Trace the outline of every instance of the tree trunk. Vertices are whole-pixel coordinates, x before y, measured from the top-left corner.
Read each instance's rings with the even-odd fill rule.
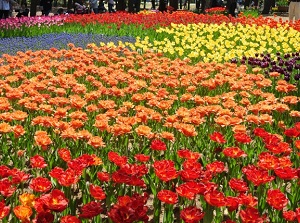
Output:
[[[167,0],[159,0],[159,9],[158,7],[159,11],[163,12],[167,11]]]
[[[128,11],[129,13],[133,13],[134,11],[134,0],[128,0]]]
[[[170,6],[174,8],[175,12],[178,8],[178,0],[170,0]]]
[[[245,1],[244,5],[245,9],[249,7],[250,5],[250,0],[245,0]]]
[[[262,13],[264,15],[268,15],[272,6],[273,8],[275,5],[275,0],[264,0],[264,5]]]
[[[212,0],[206,0],[205,3],[205,9],[211,8],[212,2]]]
[[[117,0],[116,7],[117,11],[125,11],[126,8],[126,4],[125,0]]]
[[[36,16],[37,8],[38,3],[39,5],[39,0],[31,0],[30,7],[30,16],[32,17]]]
[[[73,1],[72,0],[68,0],[67,3],[67,8],[68,10],[72,10],[73,8]]]

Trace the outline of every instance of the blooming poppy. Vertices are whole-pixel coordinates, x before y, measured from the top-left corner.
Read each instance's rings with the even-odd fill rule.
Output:
[[[81,214],[79,214],[79,217],[82,218],[86,218],[90,219],[98,215],[102,212],[101,203],[93,201],[92,201],[88,203],[83,205],[83,207],[81,209]]]
[[[177,194],[169,190],[162,190],[157,193],[157,197],[159,200],[168,204],[176,204],[178,202],[178,198]]]
[[[180,217],[184,222],[189,223],[197,223],[203,218],[205,214],[203,213],[201,209],[198,208],[193,206],[189,206],[181,210],[180,215]]]

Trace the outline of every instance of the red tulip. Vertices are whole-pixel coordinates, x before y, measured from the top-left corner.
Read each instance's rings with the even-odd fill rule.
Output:
[[[243,223],[253,222],[258,223],[263,223],[264,221],[264,217],[261,217],[258,210],[255,208],[249,207],[244,210],[241,210],[239,214],[240,217]]]
[[[91,195],[97,200],[102,200],[106,198],[106,196],[104,192],[100,186],[95,185],[91,184],[89,188],[90,190]]]
[[[33,178],[30,184],[30,188],[37,192],[41,192],[43,193],[48,191],[52,188],[52,184],[50,180],[46,178],[42,177],[36,177],[38,178]]]
[[[32,167],[33,168],[39,168],[41,169],[47,167],[47,164],[42,156],[38,155],[36,155],[30,158],[30,164]]]
[[[288,204],[288,200],[285,195],[286,194],[282,193],[279,189],[269,189],[267,193],[267,200],[266,198],[267,203],[275,209],[278,210],[282,210]]]
[[[211,140],[212,140],[218,143],[222,144],[226,143],[226,141],[224,137],[221,133],[217,132],[215,132],[209,136]]]
[[[160,161],[155,161],[153,165],[155,173],[158,178],[163,181],[169,181],[173,179],[177,178],[178,174],[175,168],[174,162],[170,160],[162,160]]]
[[[240,179],[233,178],[231,179],[230,179],[229,183],[228,183],[231,189],[235,190],[239,192],[247,192],[249,189],[246,182]]]
[[[84,205],[81,209],[81,214],[78,216],[81,218],[86,218],[90,219],[98,215],[102,212],[101,204],[97,202],[93,201],[90,202]]]
[[[58,153],[59,157],[66,162],[68,162],[72,160],[71,154],[70,150],[65,148],[60,148],[62,149],[59,149],[57,153]]]
[[[69,215],[65,215],[67,216],[63,216],[60,221],[60,223],[81,223],[81,219],[80,221],[77,217]]]
[[[225,148],[223,151],[223,154],[228,157],[235,158],[246,157],[247,155],[244,151],[237,147],[227,147],[229,148]]]
[[[165,151],[167,149],[166,144],[162,141],[158,139],[156,139],[152,141],[150,147],[152,150],[161,151]]]
[[[6,217],[10,212],[10,208],[9,206],[5,206],[5,203],[3,199],[0,203],[0,219],[2,219]]]
[[[127,157],[125,156],[120,156],[118,153],[110,151],[109,153],[108,151],[108,157],[109,161],[110,161],[117,165],[117,166],[121,166],[127,163]]]
[[[100,181],[107,182],[110,180],[110,174],[105,172],[98,172],[97,175],[97,177]]]
[[[49,194],[42,195],[40,198],[44,205],[50,210],[58,212],[62,212],[63,211],[67,208],[68,204],[68,200],[65,196],[63,192],[57,189],[53,189]]]
[[[204,216],[205,215],[202,211],[202,210],[196,207],[192,206],[185,208],[180,212],[180,218],[186,223],[196,223],[200,222],[200,221]]]
[[[144,222],[148,222],[148,218],[147,214],[148,208],[146,205],[147,199],[148,201],[148,194],[145,193],[144,195],[135,194],[131,197],[127,196],[122,196],[118,197],[118,200],[116,204],[112,207],[108,213],[109,218],[110,218],[116,223],[129,223],[142,221]]]
[[[158,192],[157,196],[159,200],[168,204],[176,204],[178,202],[178,198],[177,194],[169,190],[162,190]]]
[[[283,211],[282,216],[283,214],[283,218],[287,221],[294,221],[296,217],[296,213],[294,211],[290,210],[288,211]]]
[[[219,207],[226,206],[226,199],[223,193],[219,191],[215,190],[213,190],[208,192],[204,195],[204,197],[206,202],[212,206]]]
[[[247,134],[243,133],[235,133],[234,136],[235,140],[240,143],[246,144],[251,142],[252,141],[251,139]]]

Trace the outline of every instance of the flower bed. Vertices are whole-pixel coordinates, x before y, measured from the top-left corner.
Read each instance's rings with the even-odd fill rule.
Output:
[[[62,26],[78,33],[81,39],[85,39],[85,33],[109,32],[116,35],[130,32],[137,39],[135,43],[124,42],[117,45],[95,38],[90,40],[99,42],[80,46],[76,43],[56,48],[22,51],[10,54],[4,53],[0,59],[0,142],[1,146],[0,181],[0,219],[4,222],[119,222],[263,222],[280,223],[300,219],[299,163],[300,135],[299,79],[295,78],[299,72],[299,46],[296,41],[300,32],[289,24],[278,24],[271,20],[252,20],[253,27],[245,17],[225,21],[225,17],[217,16],[199,17],[191,13],[157,14],[156,23],[149,20],[153,14],[128,15],[119,13],[119,19],[128,20],[128,25],[110,21],[103,25],[94,18],[116,19],[109,15],[90,15],[64,18],[63,26],[50,25],[49,30],[59,31]],[[200,37],[213,40],[202,44],[206,47],[224,37],[224,51],[232,55],[221,60],[204,52],[200,59],[187,51],[189,43],[201,44]],[[245,45],[252,45],[263,36],[267,37],[264,46],[250,46],[251,52],[243,54],[233,53],[238,47],[236,37],[245,38]],[[37,37],[43,34],[44,25],[32,27]],[[276,39],[277,46],[271,40],[278,31],[283,37]],[[284,71],[289,71],[293,78],[287,79]],[[172,49],[183,54],[178,56],[171,53]],[[281,70],[276,61],[285,65]],[[51,36],[71,36],[64,33]],[[144,29],[144,36],[137,36]],[[221,51],[222,47],[213,50]]]

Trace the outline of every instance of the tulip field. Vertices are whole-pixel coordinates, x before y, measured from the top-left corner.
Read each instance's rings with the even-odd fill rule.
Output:
[[[88,223],[138,223],[142,222],[159,223],[275,223],[300,222],[300,21],[291,23],[264,17],[247,17],[241,14],[236,18],[210,13],[204,15],[190,12],[181,11],[172,13],[148,12],[133,14],[122,12],[111,14],[64,15],[48,17],[14,18],[0,21],[0,223],[7,223]]]

